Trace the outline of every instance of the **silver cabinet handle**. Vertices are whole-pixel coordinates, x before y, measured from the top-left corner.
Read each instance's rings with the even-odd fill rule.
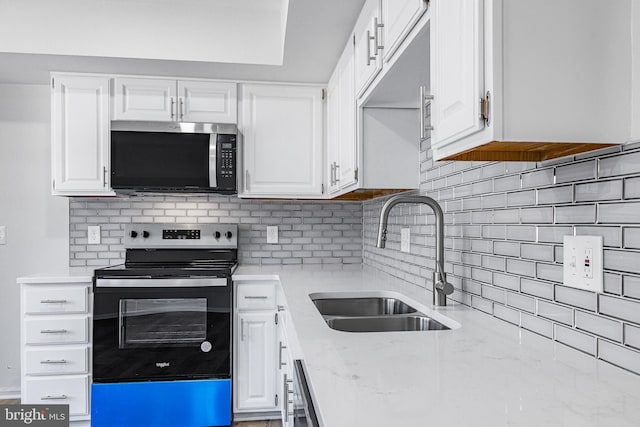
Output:
[[[107,171],[106,166],[103,166],[103,187],[106,187],[107,185]]]
[[[261,300],[265,300],[269,297],[267,296],[254,296],[248,295],[250,296],[244,296],[245,299]]]
[[[244,319],[241,319],[241,323],[240,338],[242,342],[244,339]]]
[[[333,186],[335,183],[335,162],[333,162],[330,166],[330,186]]]
[[[250,175],[249,170],[245,170],[245,180],[244,185],[245,191],[250,191]]]
[[[63,394],[61,395],[49,395],[41,397],[41,400],[65,400],[69,397]]]
[[[182,120],[184,115],[184,99],[185,98],[181,97],[179,99],[179,114],[180,120]]]
[[[335,175],[334,179],[335,183],[336,184],[340,182],[339,173],[338,174],[340,166],[340,165],[336,163],[334,167],[334,175]]]
[[[58,300],[41,300],[40,303],[43,304],[59,304],[66,303],[69,301],[62,299]]]
[[[380,43],[380,41],[381,37],[378,37],[379,32],[383,27],[384,29],[384,24],[378,22],[378,18],[374,16],[374,45],[376,53],[375,53],[377,56],[377,51],[383,50],[385,46]]]
[[[420,139],[423,140],[427,137],[426,132],[433,130],[433,126],[426,124],[427,106],[431,109],[431,104],[434,96],[426,93],[426,89],[424,86],[420,86]]]
[[[367,66],[370,66],[372,61],[376,60],[376,56],[371,56],[371,47],[370,42],[375,39],[371,34],[370,30],[367,30],[367,42],[366,40],[367,48]]]
[[[46,329],[48,330],[41,330],[40,333],[45,334],[51,334],[66,333],[69,331],[65,329],[52,330]]]
[[[64,359],[59,359],[61,360],[44,360],[40,361],[40,364],[64,364],[68,363],[68,361]]]
[[[174,113],[174,109],[175,101],[174,97],[170,97],[170,116],[171,120],[173,120],[175,115]]]
[[[279,367],[282,368],[282,367],[287,365],[287,363],[285,362],[283,362],[282,356],[283,350],[287,348],[287,346],[284,346],[281,341],[279,344]]]

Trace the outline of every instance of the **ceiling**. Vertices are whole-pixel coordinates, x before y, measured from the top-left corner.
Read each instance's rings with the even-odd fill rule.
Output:
[[[117,57],[119,45],[125,51],[126,43],[117,44],[118,37],[104,37],[92,45],[85,43],[89,36],[82,37],[84,45],[69,36],[70,30],[56,25],[40,25],[36,31],[24,25],[19,28],[25,33],[14,35],[18,42],[12,43],[0,42],[0,83],[48,84],[50,71],[93,72],[115,74],[129,74],[241,80],[326,83],[348,39],[364,0],[207,0],[214,3],[236,2],[233,10],[226,9],[229,21],[236,20],[233,40],[222,42],[212,51],[221,52],[232,43],[237,43],[217,60],[215,56],[202,60],[185,59],[199,56],[198,49],[173,49],[168,42],[166,51],[174,52],[170,55],[158,48],[155,55],[143,51],[138,55],[132,54],[130,49],[124,57]],[[145,3],[148,8],[152,3],[173,5],[172,13],[181,14],[176,5],[181,8],[204,0],[127,0],[130,2]],[[6,16],[16,2],[37,2],[43,0],[0,0],[0,14]],[[170,30],[198,36],[193,27],[187,28],[188,22],[183,19]],[[144,22],[147,27],[154,24],[154,14],[146,14]],[[141,46],[157,47],[162,45],[153,40]],[[123,38],[126,31],[117,32],[118,24],[113,24],[113,30]],[[202,46],[202,38],[193,38],[193,45]],[[281,26],[287,26],[283,46]],[[126,30],[144,25],[140,24],[121,27]],[[124,5],[126,0],[108,0],[113,4],[119,2]],[[82,54],[67,54],[73,51],[70,45]],[[244,13],[238,13],[239,5],[246,8]],[[158,25],[166,25],[157,14]],[[61,42],[56,45],[55,40],[70,40],[66,44]],[[91,26],[85,23],[81,27],[88,31]],[[199,19],[191,10],[192,21]],[[240,31],[241,24],[250,29]],[[262,26],[271,23],[270,30]],[[79,0],[64,0],[71,3]]]

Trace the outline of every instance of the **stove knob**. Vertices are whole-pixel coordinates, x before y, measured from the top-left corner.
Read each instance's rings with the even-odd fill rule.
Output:
[[[225,235],[227,239],[231,239],[233,235],[232,232],[228,231],[225,234]]]
[[[147,231],[143,231],[143,238],[148,238],[150,235],[151,234]]]
[[[138,235],[138,232],[133,230],[130,233],[130,237],[135,239]]]
[[[214,234],[215,239],[219,239],[221,237],[221,233],[218,231],[217,230]]]

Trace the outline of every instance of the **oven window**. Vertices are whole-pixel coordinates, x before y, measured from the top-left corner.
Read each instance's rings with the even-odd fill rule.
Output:
[[[198,346],[206,340],[207,324],[207,298],[192,298],[180,299],[172,298],[170,299],[124,299],[120,300],[119,320],[120,324],[119,348],[173,346]]]

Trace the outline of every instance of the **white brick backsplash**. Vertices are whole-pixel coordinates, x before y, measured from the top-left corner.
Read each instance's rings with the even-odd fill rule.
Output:
[[[569,185],[570,186],[561,186],[542,189],[538,190],[538,204],[555,204],[568,203],[573,201],[573,186]]]
[[[500,319],[526,328],[591,355],[596,355],[597,336],[618,342],[618,349],[629,351],[640,340],[637,336],[640,325],[633,308],[640,304],[640,197],[640,144],[623,151],[617,148],[539,163],[432,162],[428,142],[422,142],[420,158],[422,171],[420,193],[436,198],[445,208],[446,249],[445,270],[456,289],[451,299],[489,313]],[[394,209],[390,223],[398,226],[386,250],[375,249],[378,217],[384,198],[363,202],[364,234],[362,255],[365,263],[429,289],[431,269],[434,265],[434,229],[418,232],[420,226],[433,223],[433,215],[422,215],[430,210],[425,207],[412,208]],[[598,312],[598,296],[594,293],[562,286],[563,236],[574,235],[603,235],[605,248],[605,292]],[[404,226],[412,228],[412,254],[399,253],[399,229]],[[622,328],[631,338],[623,343]]]
[[[620,322],[580,311],[575,311],[575,323],[577,328],[621,343],[622,340],[622,326]]]
[[[588,310],[595,311],[597,306],[596,294],[593,292],[576,289],[563,286],[556,286],[555,291],[555,300],[559,302],[577,307]]]
[[[640,375],[640,352],[630,349],[602,340],[598,340],[598,357],[603,360],[620,367]]]
[[[521,319],[521,327],[549,338],[553,338],[553,323],[549,321],[539,317],[533,316],[522,312]]]
[[[556,183],[563,183],[575,181],[586,180],[595,178],[596,174],[596,160],[586,162],[571,164],[564,166],[558,166],[556,169]]]
[[[586,334],[577,330],[561,326],[557,324],[555,326],[555,339],[559,342],[584,352],[593,356],[595,355],[596,343],[596,339],[594,336]]]
[[[633,347],[636,349],[640,350],[640,328],[634,326],[628,325],[624,325],[624,341],[625,345]]]
[[[640,325],[640,301],[634,301],[602,294],[599,297],[599,312],[608,316],[635,323]]]

